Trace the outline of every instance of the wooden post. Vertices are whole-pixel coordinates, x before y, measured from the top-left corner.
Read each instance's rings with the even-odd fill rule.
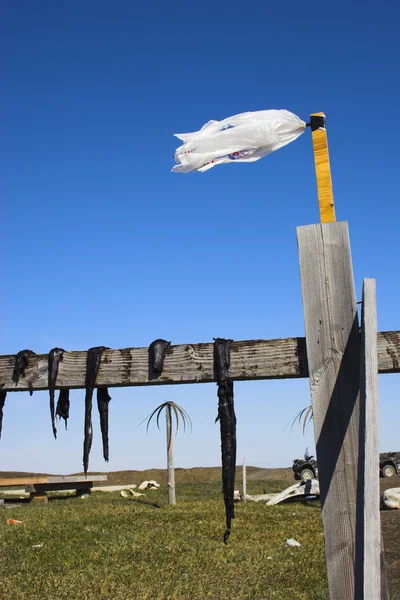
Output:
[[[242,472],[242,501],[245,502],[246,502],[247,487],[247,481],[246,476],[247,478],[246,469],[246,460],[244,457],[243,461]]]
[[[174,461],[173,450],[172,420],[171,411],[171,406],[167,405],[166,408],[166,426],[167,448],[167,459],[168,481],[167,485],[168,487],[168,505],[176,505],[175,486]]]
[[[376,284],[374,279],[364,279],[363,285],[361,335],[361,373],[360,384],[361,400],[360,449],[360,461],[359,502],[365,507],[360,519],[362,526],[357,526],[356,553],[356,567],[359,571],[358,581],[362,584],[358,596],[364,600],[386,599],[388,597],[386,576],[384,565],[385,560],[381,543],[379,464],[379,425],[378,402],[378,367],[377,342]],[[381,556],[383,564],[381,575]]]
[[[330,165],[324,112],[316,113],[310,115],[310,125],[312,132],[312,137],[317,185],[321,223],[335,222],[335,212],[332,185]]]
[[[320,484],[327,570],[330,600],[355,600],[355,536],[356,528],[360,395],[360,339],[347,223],[340,222],[306,226],[297,228],[308,363]]]
[[[46,492],[40,491],[42,492],[31,492],[29,497],[32,504],[47,504],[48,502],[48,497]]]

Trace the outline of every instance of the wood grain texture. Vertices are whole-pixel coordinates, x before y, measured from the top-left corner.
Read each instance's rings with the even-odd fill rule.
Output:
[[[335,212],[332,185],[330,164],[326,129],[321,128],[312,132],[312,138],[314,154],[314,158],[316,175],[321,223],[335,222]],[[314,113],[313,115],[324,116],[324,113]]]
[[[378,398],[378,366],[377,341],[376,282],[372,279],[364,279],[363,288],[361,322],[361,360],[360,395],[361,409],[359,467],[363,472],[359,482],[359,495],[360,503],[364,508],[362,519],[362,528],[357,526],[356,554],[356,566],[361,569],[360,577],[363,583],[358,596],[364,600],[373,600],[381,597],[381,532],[380,509],[379,458],[379,421]],[[387,582],[383,582],[382,589],[387,586]]]
[[[173,345],[167,349],[163,373],[157,380],[148,380],[148,348],[129,348],[103,351],[97,382],[97,386],[112,387],[172,384],[205,383],[214,381],[213,370],[213,343]],[[230,375],[233,380],[303,378],[308,376],[305,338],[283,338],[285,339],[240,341],[231,343],[231,360]],[[11,379],[16,355],[0,355],[0,389],[11,391],[46,390],[48,383],[48,364],[47,355],[37,355],[31,357],[25,376],[21,377],[17,386]],[[63,360],[59,366],[56,389],[65,388],[75,389],[84,388],[87,351],[82,351],[65,352]],[[400,373],[400,330],[378,333],[378,364],[380,373]]]
[[[0,478],[0,487],[4,487],[22,485],[20,486],[37,484],[68,483],[72,483],[96,481],[107,481],[107,475],[90,475],[86,478],[85,476],[77,476],[73,475],[71,476],[46,476],[28,477],[6,478]]]
[[[360,339],[347,222],[306,226],[297,228],[301,278],[311,396],[312,400],[321,497],[326,559],[330,600],[355,600],[355,547],[360,399]]]

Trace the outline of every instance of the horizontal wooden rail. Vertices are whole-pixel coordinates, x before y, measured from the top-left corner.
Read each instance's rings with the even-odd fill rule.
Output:
[[[46,476],[28,477],[30,476],[11,478],[0,478],[0,487],[7,487],[20,485],[22,486],[40,484],[61,484],[82,483],[86,483],[90,481],[107,481],[107,475],[90,475],[89,473],[88,477],[72,475],[73,476]]]
[[[163,374],[157,379],[150,380],[148,374],[148,348],[130,348],[104,351],[97,380],[97,386],[112,387],[176,384],[205,383],[214,381],[213,370],[213,343],[208,343],[170,346],[166,352]],[[233,380],[251,380],[297,378],[307,378],[308,372],[305,338],[285,338],[283,339],[239,341],[231,343],[231,361],[230,374]],[[43,390],[48,389],[48,368],[47,355],[33,355],[30,359],[30,364],[17,386],[11,379],[16,355],[1,355],[0,360],[0,390],[14,391]],[[56,388],[76,389],[85,387],[86,351],[64,352],[64,358],[60,364]],[[379,373],[400,373],[400,331],[379,332],[377,339]]]

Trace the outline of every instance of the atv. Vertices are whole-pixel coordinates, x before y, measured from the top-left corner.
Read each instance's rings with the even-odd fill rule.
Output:
[[[394,476],[400,474],[400,455],[395,452],[384,453],[380,454],[380,466],[379,464],[380,472],[380,476],[385,478]]]
[[[307,448],[303,459],[295,459],[292,467],[294,474],[294,478],[297,480],[305,480],[318,478],[318,471],[317,462],[312,455],[308,455],[308,450]],[[379,470],[380,476],[385,478],[392,477],[396,475],[400,475],[400,453],[392,452],[380,454]]]
[[[294,478],[297,480],[305,480],[316,479],[318,476],[318,471],[317,462],[312,455],[308,455],[308,448],[306,448],[304,459],[295,459],[292,467],[294,474]]]

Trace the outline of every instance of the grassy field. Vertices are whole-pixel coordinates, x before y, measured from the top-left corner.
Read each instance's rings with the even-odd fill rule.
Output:
[[[117,493],[95,493],[87,500],[72,497],[51,499],[46,507],[28,505],[2,510],[0,514],[1,542],[1,564],[0,597],[4,600],[50,600],[111,599],[115,600],[152,599],[244,599],[311,600],[310,591],[304,583],[313,582],[313,589],[319,591],[312,598],[323,600],[328,598],[324,560],[319,506],[290,505],[267,508],[264,503],[238,504],[232,534],[227,547],[222,541],[224,530],[224,512],[220,483],[182,483],[177,485],[177,507],[167,507],[165,490],[147,492],[145,499],[124,499]],[[248,493],[261,493],[266,486],[266,482],[252,481]],[[291,548],[284,545],[287,538],[292,536],[301,543],[301,548]],[[267,491],[279,491],[286,483],[275,480]],[[23,520],[23,525],[6,525],[9,518]],[[32,546],[43,544],[39,549]]]
[[[118,493],[95,492],[86,500],[73,497],[53,497],[45,507],[26,504],[0,510],[0,574],[0,599],[5,600],[150,600],[163,599],[197,600],[209,598],[216,600],[328,600],[320,506],[316,503],[297,503],[268,507],[263,503],[237,504],[232,534],[227,547],[222,540],[225,527],[223,502],[220,481],[177,483],[177,506],[168,508],[165,485],[158,491],[147,491],[145,498],[125,499]],[[288,477],[257,480],[253,471],[248,482],[248,493],[257,493],[279,491],[288,485]],[[286,539],[294,537],[302,547],[292,548],[285,546]],[[8,518],[23,520],[23,525],[7,525]],[[397,554],[389,559],[398,567]],[[213,479],[213,473],[202,473],[207,478]],[[108,482],[116,483],[117,477]],[[389,515],[393,522],[393,511]]]

